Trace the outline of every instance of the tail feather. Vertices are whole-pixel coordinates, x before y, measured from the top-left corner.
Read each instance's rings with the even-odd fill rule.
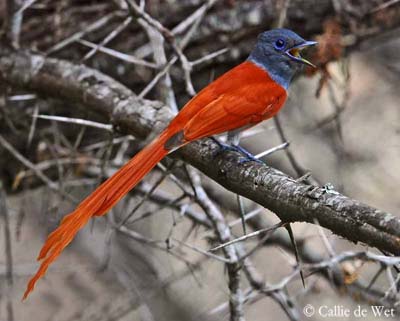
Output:
[[[56,260],[67,245],[71,242],[78,231],[88,222],[91,217],[104,215],[110,209],[125,195],[140,182],[143,177],[154,168],[157,163],[168,154],[168,150],[163,147],[165,143],[171,135],[166,131],[154,141],[140,152],[121,168],[111,177],[102,184],[91,194],[71,213],[64,217],[58,228],[49,235],[38,256],[38,260],[43,260],[39,269],[29,282],[23,297],[23,301],[34,288],[36,281],[40,279],[46,272],[51,263]]]

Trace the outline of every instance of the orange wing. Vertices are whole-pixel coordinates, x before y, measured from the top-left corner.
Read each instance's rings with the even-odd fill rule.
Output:
[[[266,72],[251,62],[246,61],[226,73],[207,86],[188,102],[168,127],[183,129],[185,142],[243,127],[247,125],[253,125],[265,119],[272,117],[283,105],[287,96],[286,90],[270,78]]]
[[[255,84],[239,87],[232,93],[227,93],[222,95],[207,105],[192,118],[183,128],[183,132],[185,141],[190,141],[236,129],[257,124],[263,120],[270,118],[276,114],[284,104],[286,97],[286,91],[275,87],[267,83]]]
[[[176,117],[172,121],[169,127],[180,127],[189,121],[204,108],[223,95],[230,94],[238,96],[243,95],[247,97],[250,101],[255,101],[271,95],[286,96],[286,90],[270,78],[266,72],[251,62],[246,61],[233,68],[218,78],[203,89],[184,106]],[[261,84],[262,88],[261,92],[257,92],[257,90],[250,87],[259,87]],[[246,86],[246,90],[242,90],[244,86]]]

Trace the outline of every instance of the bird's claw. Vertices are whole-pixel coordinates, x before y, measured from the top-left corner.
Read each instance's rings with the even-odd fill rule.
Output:
[[[247,157],[241,160],[240,159],[240,164],[246,163],[252,161],[262,164],[263,164],[263,162],[255,157],[255,156],[239,145],[234,145],[226,144],[222,143],[215,138],[213,137],[212,136],[212,140],[217,143],[220,148],[218,152],[218,154],[226,151],[232,151],[237,152]]]
[[[252,154],[245,149],[239,145],[231,145],[232,148],[242,154],[246,156],[247,158],[240,161],[241,164],[251,161],[257,162],[258,163],[263,164],[263,162],[259,159],[258,159]]]

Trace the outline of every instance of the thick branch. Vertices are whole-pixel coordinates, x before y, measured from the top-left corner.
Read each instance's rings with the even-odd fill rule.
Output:
[[[388,213],[376,209],[323,187],[317,188],[299,182],[279,171],[270,167],[252,162],[241,164],[241,155],[233,152],[218,154],[218,146],[210,140],[205,139],[191,144],[179,150],[176,154],[228,189],[244,196],[273,211],[284,221],[302,221],[314,223],[317,219],[320,225],[354,242],[361,242],[395,254],[400,254],[400,220]],[[122,132],[132,134],[142,139],[166,126],[173,116],[169,108],[159,102],[139,99],[133,92],[113,79],[83,65],[74,65],[68,62],[25,52],[17,52],[0,49],[0,79],[13,86],[28,89],[42,95],[54,97],[73,103],[78,103],[110,119],[113,125]]]

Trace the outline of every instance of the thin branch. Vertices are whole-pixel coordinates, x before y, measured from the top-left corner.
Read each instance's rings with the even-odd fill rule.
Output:
[[[120,25],[111,32],[97,45],[85,55],[82,59],[82,61],[85,61],[89,59],[95,55],[100,48],[100,47],[104,47],[106,45],[117,36],[131,23],[132,19],[132,17],[127,17]]]
[[[25,166],[34,172],[36,176],[52,190],[65,197],[72,202],[76,203],[76,201],[71,195],[61,191],[58,187],[57,183],[52,181],[39,169],[31,162],[21,154],[6,140],[0,134],[0,145],[4,148],[15,158],[19,161]]]
[[[10,321],[14,321],[14,313],[12,301],[12,296],[14,283],[13,276],[13,267],[12,246],[12,242],[10,228],[10,223],[9,214],[6,202],[6,196],[2,182],[0,180],[0,216],[3,218],[5,243],[5,249],[6,279],[7,289],[6,293],[7,301],[6,300],[7,320]]]
[[[84,29],[77,32],[48,49],[46,53],[48,55],[56,52],[77,41],[87,34],[101,28],[111,21],[113,19],[118,16],[118,12],[113,12],[109,14],[92,23],[87,26]]]
[[[126,54],[103,46],[104,45],[97,45],[90,42],[86,40],[81,39],[77,41],[83,45],[89,47],[93,49],[109,55],[110,56],[114,57],[123,61],[126,62],[155,69],[157,65],[153,63],[147,61],[136,57],[131,55]]]
[[[19,14],[21,14],[27,9],[34,4],[37,0],[25,0],[25,1],[20,8],[16,13]]]
[[[285,223],[281,222],[280,222],[275,225],[274,226],[259,230],[252,232],[224,243],[217,246],[208,251],[213,252],[225,247],[236,243],[245,241],[252,238],[257,237],[268,232],[274,231],[279,228],[285,225]]]
[[[229,278],[230,300],[230,321],[244,321],[243,300],[244,302],[243,294],[240,285],[240,274],[241,268],[237,254],[234,247],[230,245],[223,247],[224,255],[231,263],[226,264]],[[196,193],[196,200],[205,212],[211,222],[212,222],[216,235],[221,243],[227,242],[231,237],[229,228],[226,223],[223,215],[215,205],[209,198],[202,186],[200,176],[193,168],[189,169],[189,174],[193,183]]]
[[[178,44],[172,32],[161,24],[159,21],[154,19],[139,6],[138,6],[134,0],[126,0],[130,7],[134,12],[138,16],[148,23],[151,26],[158,31],[171,46],[177,55],[181,63],[184,74],[186,89],[189,95],[194,96],[196,92],[195,91],[192,83],[190,74],[192,67],[185,55],[183,54],[182,47],[178,45]]]
[[[44,115],[36,115],[32,116],[35,118],[44,119],[73,124],[95,128],[102,129],[111,132],[113,132],[113,126],[108,124],[104,124],[88,120],[75,118],[64,117],[60,116]]]
[[[5,21],[5,36],[7,40],[13,48],[20,48],[20,42],[19,44],[23,17],[23,14],[21,10],[19,10],[21,6],[21,0],[6,0],[6,11],[4,15]]]
[[[164,46],[164,39],[160,32],[156,28],[151,27],[149,23],[142,19],[137,20],[142,26],[145,30],[153,48],[153,59],[155,60],[158,67],[164,66],[167,62],[167,58]],[[170,106],[173,112],[178,113],[178,108],[174,91],[172,85],[172,79],[167,69],[163,81],[159,84],[160,100],[164,102]]]
[[[265,151],[260,153],[256,155],[255,154],[255,158],[259,159],[270,155],[278,151],[286,149],[289,145],[289,142],[285,142],[281,144]]]
[[[285,152],[289,161],[291,165],[295,171],[297,176],[300,177],[304,176],[307,171],[301,166],[290,149],[286,147]],[[278,133],[281,139],[283,145],[284,144],[288,142],[288,141],[282,126],[281,123],[280,118],[277,114],[273,119]],[[317,184],[319,183],[315,180],[310,177],[306,180],[310,180],[313,184]]]
[[[216,58],[217,57],[224,54],[230,50],[228,48],[224,48],[208,54],[198,59],[191,61],[190,63],[193,67],[204,63]]]
[[[369,13],[374,13],[380,11],[396,4],[399,2],[400,2],[400,0],[391,0],[386,2],[385,2],[379,5],[370,11]]]
[[[209,252],[201,249],[197,247],[184,242],[174,238],[171,239],[173,240],[181,245],[185,246],[185,247],[189,248],[194,251],[202,254],[208,257],[227,264],[232,263],[229,259],[224,258]]]

